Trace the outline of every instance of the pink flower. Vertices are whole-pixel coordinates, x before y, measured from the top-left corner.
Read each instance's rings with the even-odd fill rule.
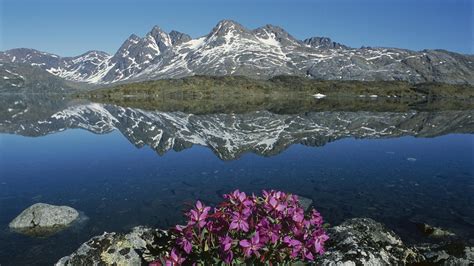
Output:
[[[323,233],[318,236],[314,237],[315,238],[314,245],[314,250],[321,255],[323,255],[325,251],[324,247],[324,243],[330,238],[324,233]]]
[[[265,208],[270,212],[274,211],[276,212],[280,212],[284,211],[287,207],[287,205],[285,202],[281,202],[279,198],[277,197],[275,197],[274,193],[270,193],[266,192],[268,193],[266,197],[265,198],[265,202],[268,204],[265,204]]]
[[[195,205],[196,209],[200,212],[202,213],[206,213],[207,214],[210,210],[211,208],[204,205],[198,200]]]
[[[204,206],[200,201],[197,201],[195,206],[196,208],[189,211],[188,215],[190,218],[190,222],[189,220],[188,225],[191,225],[198,224],[199,227],[202,228],[206,225],[206,219],[211,208],[209,207]]]
[[[224,197],[225,198],[231,200],[231,202],[241,202],[246,199],[246,194],[244,192],[240,192],[238,189],[229,194],[225,194]]]
[[[224,253],[223,254],[223,259],[224,263],[231,264],[231,263],[233,259],[233,252],[230,250]]]
[[[286,208],[285,204],[279,203],[277,199],[273,197],[272,196],[269,200],[269,203],[272,208],[278,211],[281,211],[285,209]]]
[[[314,261],[314,257],[312,253],[307,247],[303,246],[302,245],[301,251],[301,255],[303,255],[303,257],[311,261]]]
[[[188,227],[180,225],[176,225],[175,228],[178,232],[182,232]]]
[[[318,212],[314,209],[313,208],[311,215],[310,222],[312,225],[321,226],[323,222],[323,220],[319,212]]]
[[[238,190],[236,190],[230,194],[224,195],[224,197],[228,199],[234,204],[241,205],[245,208],[250,208],[254,206],[254,202],[253,202],[252,198],[246,196],[245,192],[241,192]]]
[[[221,257],[224,262],[228,264],[230,264],[232,261],[233,257],[233,253],[231,249],[233,241],[232,240],[227,234],[225,237],[221,237],[220,240],[220,244],[222,249],[221,253]]]
[[[212,221],[207,221],[206,226],[207,230],[212,233],[219,234],[223,228],[223,225],[221,223],[214,221],[216,220],[210,220]]]
[[[249,225],[247,221],[247,217],[240,213],[236,212],[234,212],[232,218],[229,228],[229,229],[233,230],[237,230],[237,231],[241,230],[245,232],[248,232],[249,230]]]
[[[296,258],[300,252],[302,248],[302,244],[300,241],[288,236],[286,236],[283,242],[287,244],[291,249],[291,256],[292,258]]]
[[[280,238],[279,232],[281,229],[281,225],[279,224],[271,225],[267,218],[263,218],[258,225],[258,231],[257,231],[260,235],[262,242],[266,242],[269,241],[274,244],[278,242],[279,236]]]
[[[324,254],[324,244],[329,239],[322,226],[323,221],[321,216],[315,209],[306,217],[296,195],[288,194],[278,191],[263,191],[263,197],[258,197],[254,195],[248,196],[243,192],[237,190],[223,196],[226,200],[213,209],[198,201],[192,209],[186,213],[188,220],[186,226],[177,226],[170,232],[174,234],[170,254],[165,258],[161,258],[168,265],[178,265],[186,261],[202,257],[206,263],[214,263],[219,260],[229,265],[236,259],[241,262],[246,258],[250,258],[254,261],[274,261],[280,263],[285,263],[295,261],[314,261],[316,255]],[[161,265],[160,260],[151,264],[155,266]]]
[[[260,242],[260,239],[258,234],[255,234],[251,239],[250,241],[249,241],[245,239],[240,241],[239,243],[241,247],[242,247],[244,251],[244,255],[247,257],[249,257],[253,254],[258,257],[260,256],[260,253],[258,251],[262,246]]]
[[[177,241],[177,242],[183,249],[187,254],[190,254],[192,249],[192,244],[188,239],[184,237],[180,237]]]
[[[293,221],[297,222],[298,223],[302,223],[304,219],[304,211],[300,208],[299,208],[295,210],[292,217]]]
[[[232,244],[232,240],[227,234],[225,237],[221,237],[220,239],[220,243],[222,248],[224,251],[228,251],[231,248]]]
[[[241,192],[238,190],[237,190],[233,192],[233,196],[241,202],[243,202],[247,197],[245,193],[246,192]]]
[[[181,257],[179,253],[176,253],[176,250],[173,248],[171,251],[170,256],[166,258],[165,262],[166,266],[168,266],[181,265],[185,260],[185,259]]]

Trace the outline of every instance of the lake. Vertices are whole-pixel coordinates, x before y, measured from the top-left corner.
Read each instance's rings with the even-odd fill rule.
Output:
[[[278,189],[310,198],[328,223],[337,224],[351,217],[369,217],[385,224],[408,242],[418,239],[415,223],[422,222],[448,229],[474,242],[474,110],[450,108],[414,108],[390,110],[372,110],[376,99],[366,102],[368,108],[310,108],[303,110],[297,106],[268,109],[254,108],[237,112],[228,112],[221,106],[214,111],[194,113],[177,110],[159,110],[106,103],[96,103],[59,96],[33,95],[1,95],[0,110],[0,265],[37,264],[50,265],[78,248],[81,243],[105,231],[126,231],[137,225],[147,225],[165,228],[183,221],[182,214],[197,198],[211,205],[220,201],[222,195],[237,188],[248,193],[258,193],[263,189]],[[55,235],[44,238],[25,236],[9,230],[8,223],[24,209],[37,202],[71,206],[82,213],[84,221]]]

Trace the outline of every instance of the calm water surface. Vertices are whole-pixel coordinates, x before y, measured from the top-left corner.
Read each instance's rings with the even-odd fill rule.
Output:
[[[19,100],[11,100],[2,112],[0,142],[0,265],[37,264],[51,264],[78,248],[81,243],[105,231],[126,231],[137,225],[166,227],[182,221],[182,211],[197,198],[211,205],[221,200],[221,195],[235,189],[257,193],[263,189],[279,189],[311,198],[328,223],[335,224],[352,217],[370,217],[386,224],[409,242],[418,239],[412,222],[425,222],[449,229],[473,241],[474,237],[474,143],[472,111],[425,113],[416,111],[402,113],[348,112],[332,111],[297,114],[274,114],[264,111],[245,114],[213,114],[193,115],[177,112],[168,113],[88,103],[53,105],[41,108]],[[71,206],[84,213],[89,219],[49,238],[35,238],[11,232],[7,224],[24,209],[37,202]]]

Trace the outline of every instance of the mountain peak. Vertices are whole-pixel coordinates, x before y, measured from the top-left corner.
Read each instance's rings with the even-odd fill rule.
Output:
[[[303,42],[308,45],[315,48],[323,48],[338,49],[342,48],[347,49],[348,47],[342,44],[332,41],[331,38],[327,37],[310,37],[312,38],[305,39]]]
[[[262,27],[259,28],[264,28],[272,31],[279,32],[285,32],[287,31],[282,28],[282,27],[275,25],[271,24],[267,24]]]
[[[214,33],[226,33],[231,31],[235,31],[244,32],[249,31],[246,29],[240,24],[232,20],[230,20],[224,19],[226,20],[222,20],[212,29],[211,34]]]
[[[125,41],[122,45],[133,43],[136,43],[140,41],[141,39],[138,35],[134,34],[131,34]]]
[[[169,34],[167,33],[158,26],[156,24],[148,34],[149,35],[153,37],[157,45],[161,48],[168,47],[172,46],[172,43]]]
[[[163,29],[157,25],[155,25],[150,32],[150,34],[154,35],[154,36],[161,33],[165,33]]]
[[[217,25],[215,26],[219,26],[228,27],[233,25],[243,27],[242,25],[237,22],[233,20],[228,19],[224,19],[220,21],[219,21]]]
[[[83,56],[91,54],[92,55],[105,56],[109,56],[109,54],[103,51],[97,50],[91,50],[87,51],[80,55],[78,56]]]
[[[178,45],[185,42],[192,40],[191,36],[187,34],[174,30],[172,30],[169,34],[170,40],[171,38],[172,45]]]
[[[45,52],[40,51],[35,49],[29,48],[14,48],[12,49],[7,50],[3,53],[6,53],[21,56],[25,56],[29,54],[48,55],[49,55],[56,57],[60,57],[57,55]]]
[[[122,53],[126,50],[133,45],[138,44],[136,43],[140,42],[141,38],[135,34],[131,34],[122,44],[117,52],[118,54],[119,52]]]
[[[265,39],[271,38],[276,40],[284,45],[292,45],[299,44],[300,42],[292,36],[285,30],[279,26],[269,24],[266,25],[258,28],[254,30],[253,31],[253,32],[257,37]]]
[[[128,38],[129,39],[135,40],[139,40],[141,38],[139,36],[135,34],[131,34]]]

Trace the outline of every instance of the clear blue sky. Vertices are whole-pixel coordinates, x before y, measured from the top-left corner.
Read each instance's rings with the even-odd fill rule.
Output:
[[[234,19],[248,28],[254,28],[267,24],[279,25],[296,37],[302,39],[313,36],[329,36],[334,40],[353,47],[368,46],[399,47],[420,50],[426,48],[439,48],[464,53],[473,53],[473,0],[328,0],[324,1],[308,0],[208,0],[204,1],[194,0],[155,1],[132,0],[0,0],[0,50],[21,47],[33,48],[65,56],[74,55],[93,49],[114,53],[125,39],[132,33],[142,36],[157,24],[167,31],[174,29],[187,33],[194,37],[206,35],[220,19]]]

